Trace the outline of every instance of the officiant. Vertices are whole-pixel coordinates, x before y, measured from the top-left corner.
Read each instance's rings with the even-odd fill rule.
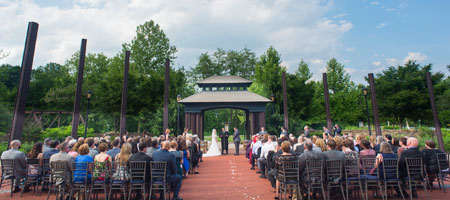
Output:
[[[224,129],[226,128],[222,128],[222,129],[219,136],[221,139],[221,143],[222,149],[221,147],[222,151],[221,149],[222,156],[223,155],[225,151],[227,155],[228,153],[228,142],[229,132]]]

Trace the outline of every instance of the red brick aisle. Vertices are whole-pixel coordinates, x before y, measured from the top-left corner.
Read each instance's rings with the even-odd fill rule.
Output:
[[[190,175],[185,179],[183,181],[180,196],[187,200],[197,200],[201,199],[222,200],[255,199],[273,199],[274,194],[271,190],[270,182],[266,179],[259,179],[255,171],[251,170],[247,160],[243,155],[237,156],[230,154],[222,156],[203,158],[204,162],[200,163],[199,170],[200,174]]]

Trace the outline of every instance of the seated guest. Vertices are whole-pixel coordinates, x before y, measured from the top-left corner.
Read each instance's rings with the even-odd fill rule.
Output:
[[[183,154],[182,152],[177,150],[177,147],[178,145],[176,141],[172,141],[171,143],[170,141],[170,147],[169,152],[173,154],[175,154],[174,155],[176,159],[176,164],[177,172],[179,175],[183,175],[183,172],[181,167],[183,160]]]
[[[51,150],[50,144],[52,140],[50,138],[46,138],[44,139],[43,148],[43,152],[45,152],[49,150]]]
[[[440,150],[436,148],[436,143],[432,140],[427,140],[425,143],[425,149],[422,151],[424,155],[425,160],[424,161],[426,167],[426,171],[429,176],[430,186],[434,185],[432,184],[434,180],[436,177],[436,175],[439,171],[439,163],[437,159],[437,154],[440,153],[444,153]]]
[[[58,153],[59,152],[58,148],[59,142],[58,140],[52,140],[50,143],[50,147],[51,149],[47,151],[45,151],[43,155],[43,159],[50,159],[50,157],[54,154]]]
[[[151,146],[150,145],[148,149],[147,147],[147,151],[146,154],[150,157],[152,157],[153,153],[157,150],[158,144],[158,139],[156,138],[151,138],[150,142]]]
[[[327,145],[328,150],[324,152],[323,153],[324,156],[326,160],[342,160],[342,162],[345,158],[345,153],[341,151],[338,151],[334,148],[336,148],[336,143],[333,139],[329,139]]]
[[[73,139],[68,142],[68,146],[72,147],[71,148],[69,152],[67,153],[74,158],[76,158],[77,155],[78,157],[78,152],[72,148],[76,145],[77,141],[74,139]]]
[[[360,157],[369,156],[374,156],[374,157],[376,156],[376,152],[372,149],[371,150],[370,142],[367,140],[363,139],[362,141],[361,139],[361,146],[363,150],[361,151],[360,152]]]
[[[255,143],[252,144],[252,148],[251,165],[251,170],[255,170],[255,163],[259,157],[260,154],[258,154],[258,149],[262,147],[261,136],[257,135],[255,137]]]
[[[168,141],[164,141],[161,145],[161,150],[157,151],[153,153],[153,160],[156,161],[163,161],[167,163],[167,170],[166,168],[167,174],[167,181],[170,183],[174,183],[175,185],[173,197],[173,199],[177,200],[181,200],[183,199],[179,197],[179,192],[181,187],[182,181],[182,176],[178,174],[177,173],[176,169],[175,156],[168,151],[170,147],[170,143]]]
[[[380,170],[380,173],[379,173],[381,177],[384,177],[383,173],[382,162],[383,164],[383,159],[392,159],[397,158],[397,155],[394,154],[391,148],[391,146],[387,141],[383,141],[380,145],[380,153],[377,155],[375,165],[372,171],[371,170],[372,175],[373,173],[376,169]]]
[[[145,161],[146,163],[146,173],[145,180],[146,182],[150,181],[150,162],[154,160],[146,154],[147,150],[147,144],[145,143],[139,143],[139,149],[140,151],[136,153],[131,155],[129,159],[129,162],[136,161]]]
[[[376,137],[377,143],[373,148],[373,150],[377,153],[379,153],[380,147],[381,142],[385,141],[385,140],[383,136],[378,136]]]
[[[68,154],[69,150],[70,152],[71,147],[68,142],[64,142],[59,145],[59,153],[53,154],[50,159],[49,161],[50,163],[58,161],[63,161],[67,163],[66,168],[67,170],[65,180],[59,179],[56,180],[56,184],[58,185],[63,182],[64,182],[64,180],[68,187],[69,186],[71,185],[72,171],[73,166],[72,165],[73,161],[73,157]]]
[[[177,142],[179,143],[178,148],[178,150],[182,152],[183,154],[183,159],[182,163],[183,171],[183,177],[186,177],[190,167],[189,163],[189,159],[188,161],[190,155],[189,154],[188,148],[185,139],[181,139]]]
[[[399,168],[400,178],[405,179],[403,178],[407,177],[407,172],[406,168],[407,168],[406,162],[406,158],[422,158],[423,161],[424,159],[424,155],[420,150],[419,152],[418,146],[419,142],[418,139],[417,139],[413,137],[409,137],[407,141],[407,145],[408,149],[404,150],[403,151],[399,159]],[[417,194],[414,189],[412,195],[413,197],[417,197]],[[405,196],[406,198],[407,194],[405,191]]]
[[[289,142],[288,141],[284,141],[280,146],[281,146],[282,154],[278,156],[277,157],[275,164],[275,168],[274,166],[275,173],[273,173],[276,177],[276,194],[275,199],[278,199],[279,197],[279,193],[280,181],[284,181],[284,177],[282,175],[277,172],[282,168],[283,162],[289,161],[293,161],[297,160],[297,157],[291,154],[291,146]],[[273,183],[272,186],[273,188]]]
[[[37,165],[29,165],[28,168],[28,174],[34,175],[38,175],[39,173],[39,167],[42,166],[43,162],[43,143],[41,142],[36,142],[33,147],[29,152],[27,156],[28,156],[28,159],[39,159],[39,164]]]
[[[107,154],[113,159],[115,158],[118,153],[120,153],[120,141],[118,140],[114,140],[113,143],[113,148],[111,150],[107,151]]]
[[[311,160],[324,160],[324,154],[316,151],[313,151],[313,144],[311,140],[309,139],[307,139],[304,144],[304,152],[299,158],[299,170],[301,174],[301,179],[303,183],[305,182],[307,177],[306,166],[306,161]]]
[[[105,179],[105,174],[98,174],[99,172],[103,172],[104,170],[111,169],[111,166],[112,160],[111,156],[106,153],[107,148],[108,150],[108,145],[104,142],[103,142],[99,144],[98,149],[100,152],[99,154],[95,156],[94,161],[94,172],[97,173],[93,175],[98,179],[96,180],[104,181]]]
[[[318,138],[315,143],[315,147],[316,145],[317,149],[313,146],[313,150],[316,151],[323,152],[327,150],[327,147],[324,140],[320,138]]]
[[[359,155],[358,155],[357,151],[352,150],[352,147],[354,147],[354,142],[350,139],[348,139],[344,141],[344,144],[342,148],[342,152],[345,154],[345,158],[348,159],[358,159]]]
[[[400,147],[399,144],[399,139],[397,138],[392,138],[392,145],[391,145],[393,152],[397,154],[398,152],[398,148]]]
[[[84,144],[80,146],[78,151],[79,153],[79,155],[75,158],[74,162],[77,163],[84,163],[82,164],[75,164],[74,172],[75,174],[74,176],[75,180],[73,181],[84,181],[85,179],[85,177],[80,173],[87,173],[87,179],[88,181],[91,180],[91,176],[90,171],[91,171],[91,167],[90,162],[91,164],[94,160],[93,159],[89,154],[89,148],[88,144]]]
[[[267,143],[266,143],[262,146],[260,158],[258,160],[259,172],[262,174],[258,177],[262,178],[266,178],[265,171],[266,168],[268,163],[267,162],[267,158],[269,151],[275,151],[276,149],[277,143],[273,141],[275,141],[275,136],[271,135],[272,136],[269,136]]]
[[[187,138],[190,142],[189,150],[190,149],[192,153],[191,158],[192,162],[192,166],[189,167],[192,167],[194,170],[194,174],[198,174],[198,163],[200,158],[199,147],[197,143],[195,141],[194,143],[194,138],[191,136]]]
[[[116,155],[115,160],[116,166],[116,170],[114,174],[112,175],[112,179],[115,180],[126,181],[130,179],[130,176],[127,165],[129,159],[131,155],[131,148],[132,150],[131,144],[127,143],[126,143],[124,144],[123,144],[119,154]]]
[[[27,173],[27,163],[25,153],[24,153],[18,150],[21,146],[21,142],[18,140],[13,140],[10,144],[10,149],[2,153],[1,157],[2,161],[4,159],[13,159],[14,161],[14,169],[16,177],[14,178],[16,178],[14,182],[14,188],[13,192],[17,192],[21,191],[20,186],[19,188],[20,180],[26,177]]]
[[[362,151],[361,141],[363,138],[362,136],[358,134],[358,135],[355,136],[354,147],[355,145],[355,150],[358,152]]]
[[[409,138],[405,137],[401,137],[399,140],[399,148],[397,149],[397,153],[400,158],[402,152],[407,149],[407,139]]]
[[[79,140],[74,144],[76,145],[73,145],[71,151],[70,150],[69,155],[71,155],[74,159],[79,155],[78,150],[81,145],[85,143],[83,142],[85,141]]]
[[[100,153],[96,150],[94,149],[96,148],[94,139],[90,138],[88,138],[85,140],[85,144],[87,144],[89,148],[89,153],[87,154],[91,156],[91,158],[93,158],[98,154]]]

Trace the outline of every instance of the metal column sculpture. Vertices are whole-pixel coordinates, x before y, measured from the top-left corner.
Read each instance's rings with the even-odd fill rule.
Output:
[[[125,133],[126,129],[126,117],[127,101],[128,85],[129,63],[130,55],[130,51],[126,51],[125,54],[124,72],[123,77],[122,97],[121,111],[120,122],[120,138],[123,138],[123,134]],[[125,142],[127,141],[122,141]]]
[[[21,139],[22,132],[25,116],[26,100],[30,81],[36,43],[38,30],[39,25],[34,22],[29,22],[28,27],[24,51],[21,68],[21,71],[18,88],[16,96],[14,113],[13,114],[13,118],[9,140],[10,141],[17,139]],[[8,150],[9,148],[10,142],[8,142]]]
[[[283,100],[283,104],[284,122],[284,127],[288,130],[289,130],[288,121],[288,111],[287,98],[286,77],[286,73],[284,70],[282,73],[282,86]]]
[[[85,59],[86,49],[87,40],[86,39],[82,39],[80,50],[79,66],[77,80],[76,95],[75,93],[74,109],[72,123],[72,129],[71,136],[74,138],[78,138],[78,128],[79,120],[80,104],[82,92],[82,88],[83,78]]]
[[[439,146],[439,149],[443,152],[445,152],[445,150],[442,133],[437,111],[436,107],[434,94],[431,76],[430,72],[427,72],[426,75],[428,89],[430,100],[432,111],[435,126],[436,134]]]
[[[332,131],[332,121],[330,113],[330,107],[329,96],[329,92],[327,78],[327,73],[323,73],[323,79],[324,91],[325,105],[326,113],[327,127],[329,131]]]
[[[169,83],[170,73],[170,60],[168,59],[166,59],[165,66],[165,70],[164,89],[164,101],[163,120],[163,133],[168,127],[168,113],[169,95],[169,87],[170,81]]]
[[[369,73],[368,75],[369,79],[371,96],[372,108],[373,110],[374,124],[377,137],[382,135],[381,130],[379,119],[378,105],[376,97],[376,93],[374,77],[373,73]]]

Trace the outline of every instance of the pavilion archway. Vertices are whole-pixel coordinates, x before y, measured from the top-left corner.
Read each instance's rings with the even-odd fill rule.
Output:
[[[195,94],[180,101],[185,107],[185,127],[192,131],[193,134],[197,134],[203,141],[204,137],[204,114],[206,110],[226,108],[244,110],[246,114],[245,126],[246,132],[246,138],[249,139],[251,133],[256,133],[260,127],[265,127],[265,118],[266,104],[271,102],[269,99],[249,91],[247,89],[253,82],[238,76],[213,76],[197,82],[197,85],[201,88],[201,92]]]

